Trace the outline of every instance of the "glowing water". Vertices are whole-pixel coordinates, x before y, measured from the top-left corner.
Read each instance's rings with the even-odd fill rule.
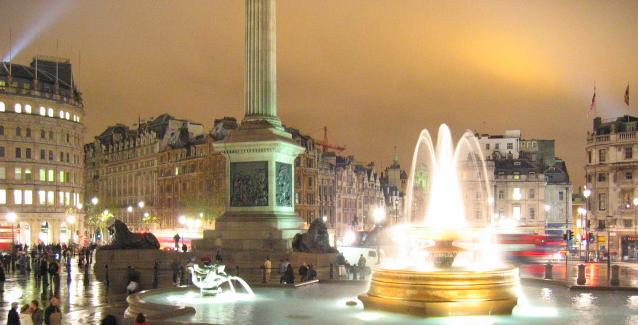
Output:
[[[454,239],[463,238],[456,243],[467,251],[457,254],[453,267],[477,270],[483,270],[502,266],[500,255],[494,242],[493,215],[493,200],[489,173],[478,141],[471,131],[467,131],[462,135],[455,148],[450,128],[443,123],[439,128],[436,147],[428,130],[424,130],[420,133],[413,156],[408,181],[404,214],[409,223],[393,227],[392,236],[399,247],[394,257],[387,260],[384,267],[401,269],[407,267],[420,270],[432,270],[432,265],[426,262],[428,253],[423,249],[435,243],[431,240],[446,233]],[[469,213],[482,216],[469,222],[466,217]],[[413,228],[426,229],[421,234]]]

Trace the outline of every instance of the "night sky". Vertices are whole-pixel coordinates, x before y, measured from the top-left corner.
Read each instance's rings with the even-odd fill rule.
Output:
[[[556,138],[558,156],[566,158],[574,185],[582,185],[585,135],[592,122],[586,119],[595,81],[597,88],[597,111],[604,119],[627,113],[638,114],[638,2],[522,1],[322,0],[278,0],[278,69],[279,113],[284,123],[321,138],[323,125],[329,126],[331,142],[344,145],[361,160],[372,160],[385,167],[390,161],[396,144],[403,167],[407,169],[416,138],[423,127],[435,131],[440,123],[448,123],[457,137],[466,129],[502,134],[505,129],[521,129],[525,138]],[[244,1],[178,1],[150,0],[122,1],[22,1],[0,0],[0,52],[7,53],[10,27],[18,63],[28,64],[35,53],[55,55],[57,38],[60,56],[70,57],[86,103],[87,142],[107,126],[119,122],[129,123],[165,112],[211,126],[213,119],[225,116],[243,117]],[[632,107],[624,106],[623,95],[627,83],[632,87]],[[81,70],[77,67],[81,52]]]

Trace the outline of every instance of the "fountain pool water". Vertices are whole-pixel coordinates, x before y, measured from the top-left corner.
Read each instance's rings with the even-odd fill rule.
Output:
[[[346,305],[346,301],[357,301],[356,295],[367,289],[367,283],[357,282],[341,282],[339,283],[327,283],[294,289],[286,288],[254,287],[255,296],[251,298],[243,296],[238,299],[225,300],[212,297],[201,297],[196,289],[158,293],[147,297],[147,302],[162,305],[174,305],[194,308],[192,312],[171,318],[169,320],[189,324],[299,324],[307,325],[318,324],[425,324],[422,317],[405,314],[366,310],[360,302],[351,307]],[[541,321],[544,325],[587,324],[635,324],[638,319],[638,297],[629,292],[617,293],[602,291],[587,293],[573,291],[561,286],[531,282],[521,287],[520,302],[510,315],[443,317],[428,318],[427,324],[537,324]]]
[[[392,231],[397,232],[398,248],[392,258],[386,258],[384,264],[375,267],[368,292],[359,297],[366,308],[420,315],[435,316],[509,314],[517,303],[518,270],[501,262],[491,231],[490,179],[478,141],[471,132],[466,132],[455,148],[449,127],[442,125],[439,130],[436,149],[427,130],[422,131],[414,153],[406,197],[405,215],[411,222]],[[470,226],[466,219],[466,202],[467,192],[484,199],[473,205],[479,217],[484,215],[483,222]],[[423,178],[417,180],[417,173]]]

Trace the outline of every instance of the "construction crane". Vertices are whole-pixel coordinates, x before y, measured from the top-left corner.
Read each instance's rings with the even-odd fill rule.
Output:
[[[330,144],[328,140],[328,130],[326,126],[325,125],[323,129],[324,133],[323,140],[321,141],[317,141],[316,139],[315,144],[316,144],[322,147],[324,151],[328,151],[328,149],[331,149],[340,152],[346,150],[346,147],[333,144]]]

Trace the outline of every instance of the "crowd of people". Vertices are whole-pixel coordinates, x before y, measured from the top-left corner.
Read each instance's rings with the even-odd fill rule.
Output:
[[[288,258],[280,260],[278,272],[280,275],[280,284],[295,284],[295,274],[294,269]],[[313,264],[306,264],[304,261],[298,270],[300,282],[305,282],[317,279],[317,272]],[[270,262],[268,258],[267,257],[267,262]]]
[[[7,316],[7,325],[62,325],[62,312],[60,308],[60,302],[58,297],[52,297],[48,306],[43,310],[42,310],[38,301],[33,299],[31,302],[20,307],[18,302],[13,302]]]

